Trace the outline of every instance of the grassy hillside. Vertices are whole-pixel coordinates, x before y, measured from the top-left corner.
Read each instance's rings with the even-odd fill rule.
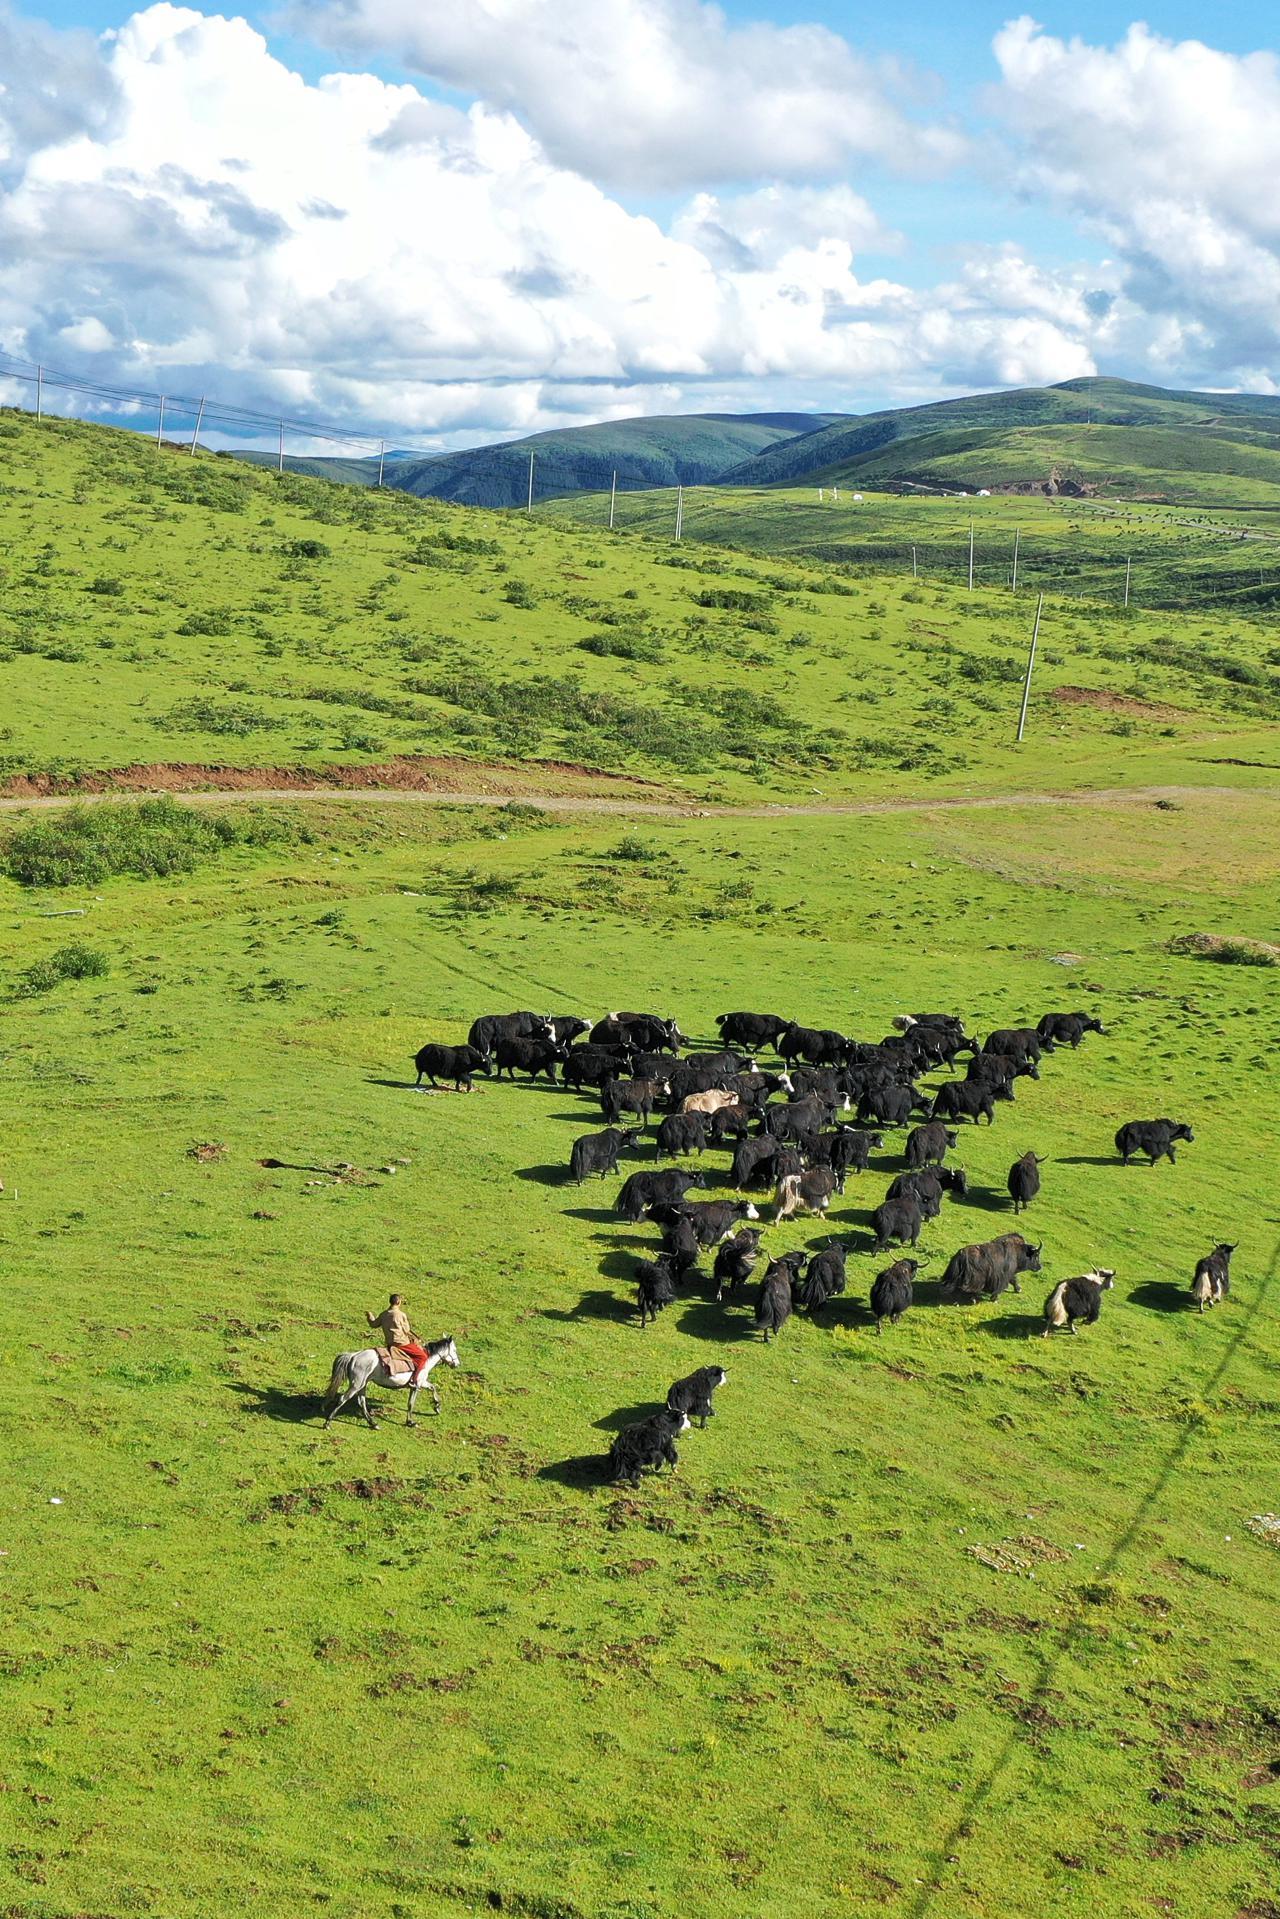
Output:
[[[6,926],[0,1441],[6,1463],[0,1703],[6,1734],[2,1901],[9,1919],[211,1919],[249,1907],[282,1919],[442,1919],[497,1910],[564,1919],[774,1919],[1267,1913],[1280,1869],[1276,1792],[1280,1560],[1249,1521],[1275,1511],[1280,1217],[1265,1175],[1277,1158],[1273,974],[1170,956],[1167,938],[1191,928],[1273,936],[1280,823],[1274,799],[1225,794],[1171,810],[1136,804],[844,820],[547,823],[399,807],[235,809],[239,837],[189,873],[32,893],[0,877]],[[993,1127],[963,1134],[974,1194],[925,1230],[931,1261],[914,1312],[879,1340],[867,1320],[869,1211],[900,1164],[898,1135],[824,1222],[765,1228],[772,1249],[848,1238],[849,1294],[768,1349],[701,1283],[642,1335],[630,1313],[628,1269],[654,1233],[623,1228],[609,1208],[617,1184],[566,1189],[559,1172],[592,1104],[557,1090],[482,1086],[471,1099],[414,1094],[408,1056],[495,1002],[601,1011],[619,1001],[670,1007],[699,1038],[731,1005],[763,1003],[874,1035],[904,1006],[942,1004],[985,1028],[1065,1004],[1099,1008],[1110,1032],[1051,1062]],[[428,1337],[455,1332],[463,1354],[437,1422],[318,1425],[316,1392],[394,1285]],[[945,1254],[1010,1226],[1004,1171],[1028,1147],[1050,1156],[1028,1226],[1045,1244],[1045,1274],[972,1313],[933,1303]],[[687,1436],[678,1477],[620,1493],[595,1473],[613,1432],[698,1364],[729,1367],[711,1428]],[[1119,1269],[1099,1326],[1045,1345],[1035,1334],[1048,1287],[1099,1259]],[[1121,1169],[1109,1144],[1121,1119],[1156,1109],[1195,1124],[1176,1167]],[[1241,1240],[1230,1303],[1201,1319],[1186,1302],[1191,1261],[1222,1234]],[[106,975],[46,983],[69,938],[103,958]]]
[[[820,502],[817,487],[751,489],[717,486],[685,495],[684,540],[787,558],[810,565],[883,571],[906,583],[915,564],[919,582],[967,588],[970,523],[975,528],[975,582],[980,589],[1009,590],[1017,536],[1020,589],[1123,605],[1126,563],[1130,562],[1131,609],[1161,609],[1217,618],[1233,609],[1245,617],[1271,618],[1280,593],[1280,531],[1267,512],[1212,506],[1194,510],[1139,501],[871,492],[840,482],[836,501],[828,479]],[[631,496],[617,512],[618,530],[663,544],[670,538],[672,517],[667,495]],[[607,503],[598,495],[556,502],[547,512],[560,523],[599,528],[607,523]]]
[[[1027,428],[1051,430],[1048,445],[1056,444],[1056,430],[1093,425],[1126,428],[1124,467],[1160,469],[1160,459],[1140,456],[1149,436],[1186,433],[1192,450],[1204,434],[1219,432],[1241,439],[1255,438],[1274,448],[1280,438],[1280,403],[1272,396],[1224,396],[1169,391],[1118,380],[1090,379],[1039,389],[1024,389],[974,396],[839,421],[799,442],[768,449],[725,477],[725,483],[758,486],[795,483],[842,473],[853,479],[918,477],[913,468],[931,456],[914,442],[940,437],[939,456],[992,447],[998,452],[1007,437]],[[1040,472],[1018,470],[1013,479],[1047,478],[1048,468]],[[1089,474],[1103,477],[1095,459]],[[1069,433],[1064,444],[1077,444]]]
[[[404,755],[447,755],[478,764],[504,759],[536,784],[562,762],[645,779],[703,799],[990,790],[1227,776],[1204,767],[1227,759],[1269,763],[1277,705],[1276,642],[1265,618],[1178,620],[1060,603],[1050,607],[1032,716],[1034,756],[1011,745],[1030,609],[1004,591],[964,594],[945,584],[859,576],[845,564],[755,563],[740,553],[578,529],[545,515],[492,514],[336,486],[155,446],[123,432],[9,415],[0,420],[5,591],[0,610],[0,776],[49,782],[139,762],[306,770],[332,764],[377,766]],[[1087,702],[1057,700],[1057,687],[1085,688]],[[703,508],[694,495],[688,525],[695,531]]]
[[[649,416],[548,431],[508,442],[429,457],[387,456],[383,483],[419,496],[493,508],[523,507],[527,500],[529,458],[535,456],[535,497],[608,487],[616,470],[620,489],[706,483],[763,449],[824,427],[832,415],[789,414]],[[376,480],[378,460],[330,460],[319,458],[285,460],[288,470],[370,486]]]

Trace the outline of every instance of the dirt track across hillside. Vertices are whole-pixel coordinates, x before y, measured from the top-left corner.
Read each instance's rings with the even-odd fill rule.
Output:
[[[291,784],[280,786],[248,786],[182,791],[184,801],[191,804],[313,799],[389,804],[504,806],[514,800],[558,814],[682,818],[787,818],[865,816],[1028,807],[1072,808],[1105,805],[1148,805],[1204,799],[1241,790],[1225,786],[1172,785],[1131,788],[900,798],[830,803],[721,805],[681,799],[655,800],[618,794],[467,791]],[[0,813],[110,802],[174,789],[114,788],[93,792],[77,791],[29,796],[0,795]],[[1280,785],[1242,789],[1252,795],[1280,793]]]

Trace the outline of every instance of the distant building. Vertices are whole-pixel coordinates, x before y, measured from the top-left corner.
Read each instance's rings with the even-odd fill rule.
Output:
[[[982,498],[987,498],[991,497],[991,489],[978,489],[977,497]]]
[[[858,504],[863,503],[864,497],[861,493],[855,493],[852,497],[853,503]]]

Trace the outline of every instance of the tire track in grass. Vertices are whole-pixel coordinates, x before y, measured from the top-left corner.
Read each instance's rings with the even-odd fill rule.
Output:
[[[951,1896],[951,1885],[960,1868],[958,1849],[975,1835],[976,1821],[997,1790],[1004,1775],[1027,1736],[1026,1727],[1015,1725],[986,1775],[971,1790],[963,1808],[935,1852],[931,1876],[908,1910],[908,1919],[924,1919]],[[1152,1515],[1167,1485],[1183,1464],[1202,1428],[1201,1420],[1184,1428],[1121,1533],[1116,1537],[1098,1571],[1101,1581],[1112,1575],[1138,1532]],[[1198,1397],[1206,1402],[1222,1381],[1248,1337],[1256,1319],[1267,1302],[1280,1270],[1280,1239],[1274,1247],[1266,1274],[1243,1318],[1215,1366],[1200,1387]],[[1086,1617],[1082,1609],[1061,1630],[1028,1703],[1032,1707],[1045,1704]]]

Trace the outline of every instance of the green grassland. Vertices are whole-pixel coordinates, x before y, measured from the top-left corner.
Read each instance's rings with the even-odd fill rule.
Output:
[[[1276,970],[1173,957],[1166,941],[1190,929],[1273,937],[1280,820],[1274,795],[1226,791],[1193,798],[835,818],[550,821],[530,812],[352,801],[202,808],[237,825],[188,872],[37,891],[0,878],[5,944],[0,1269],[4,1273],[0,1907],[10,1919],[221,1919],[228,1910],[399,1919],[499,1910],[549,1919],[798,1919],[1269,1914],[1280,1869],[1280,1558],[1246,1523],[1277,1508]],[[1065,1005],[1098,1008],[1109,1026],[961,1142],[976,1190],[925,1230],[933,1281],[952,1246],[1008,1228],[1004,1171],[1028,1147],[1051,1156],[1028,1227],[1045,1242],[1045,1275],[972,1312],[921,1303],[881,1340],[868,1323],[868,1213],[900,1163],[898,1134],[824,1221],[766,1228],[771,1249],[850,1236],[850,1294],[767,1349],[699,1286],[642,1335],[629,1308],[629,1265],[652,1236],[609,1211],[617,1180],[577,1191],[559,1173],[593,1103],[555,1089],[480,1085],[472,1097],[413,1093],[410,1054],[496,1004],[602,1011],[616,1003],[671,1007],[698,1038],[731,1006],[768,1005],[874,1036],[904,1007],[952,1006],[982,1029]],[[456,1333],[464,1369],[442,1381],[442,1418],[320,1428],[315,1406],[331,1360],[396,1286],[424,1333]],[[620,1494],[593,1471],[615,1427],[697,1364],[730,1369],[711,1428],[687,1434],[679,1477]],[[1075,1339],[1034,1337],[1047,1287],[1099,1259],[1119,1269],[1100,1324]],[[1121,1169],[1110,1148],[1119,1121],[1153,1111],[1195,1124],[1176,1166]],[[1229,1304],[1199,1318],[1185,1292],[1193,1259],[1221,1235],[1241,1241]],[[69,941],[102,956],[108,972],[49,984]]]
[[[0,525],[4,541],[0,642],[0,777],[67,781],[131,763],[245,767],[375,766],[397,756],[446,754],[530,770],[549,760],[650,780],[700,800],[984,792],[1235,777],[1218,762],[1271,763],[1280,667],[1267,605],[1183,616],[1056,598],[1048,606],[1031,720],[1035,757],[1011,743],[1031,610],[998,582],[1002,564],[985,555],[987,585],[971,595],[948,582],[859,570],[840,541],[806,559],[754,560],[740,550],[617,535],[536,515],[487,513],[273,473],[214,456],[193,457],[126,433],[8,414],[0,422]],[[1210,534],[1165,516],[1158,527],[1167,575],[1176,577],[1187,537],[1210,545]],[[721,495],[692,495],[686,526],[694,534],[708,512],[721,537],[750,539],[750,529],[717,517]],[[1119,557],[1120,529],[1100,514],[1081,522],[1081,547]],[[938,529],[934,505],[892,505],[899,553],[909,527]],[[1008,548],[1007,502],[982,502]],[[1085,688],[1094,704],[1055,699],[1058,686]],[[769,512],[789,512],[788,500],[769,495]],[[628,498],[628,516],[654,496]]]
[[[951,603],[961,610],[974,604],[967,596],[969,524],[975,531],[975,589],[1007,596],[1011,588],[1015,533],[1018,537],[1018,588],[1023,593],[1042,590],[1057,600],[1086,599],[1111,612],[1123,611],[1126,561],[1131,561],[1131,611],[1203,612],[1219,619],[1268,617],[1280,596],[1280,531],[1266,513],[1210,504],[1194,510],[1148,502],[1035,496],[871,492],[843,484],[835,501],[828,482],[819,501],[817,486],[752,488],[719,486],[684,490],[683,539],[775,556],[796,562],[894,575],[900,580],[966,590]],[[668,542],[673,529],[674,499],[670,492],[632,495],[616,509],[617,530]],[[595,529],[608,524],[608,500],[597,494],[555,502],[547,511],[557,522]]]
[[[1278,1509],[1277,969],[1171,951],[1186,933],[1271,942],[1280,869],[1280,658],[1266,586],[1246,599],[1240,571],[1269,550],[1247,513],[874,498],[842,519],[801,492],[691,492],[680,544],[653,519],[670,496],[630,495],[612,536],[589,500],[524,515],[483,512],[155,447],[129,434],[0,414],[0,925],[0,1485],[0,1913],[7,1919],[221,1919],[229,1911],[413,1919],[507,1910],[530,1919],[1025,1919],[1273,1918],[1280,1865],[1280,1558],[1248,1522]],[[418,1094],[409,1060],[424,1039],[461,1037],[477,1011],[519,1005],[597,1014],[619,1004],[670,1009],[699,1040],[732,1007],[768,1007],[873,1037],[902,1009],[951,1007],[980,1030],[1083,1004],[1108,1025],[961,1142],[974,1193],[927,1227],[918,1307],[881,1340],[868,1322],[869,1215],[901,1161],[897,1134],[825,1220],[766,1226],[771,1250],[849,1237],[849,1295],[769,1348],[700,1285],[640,1334],[630,1268],[655,1235],[612,1214],[616,1184],[568,1188],[561,1170],[595,1103],[543,1085]],[[422,1333],[460,1341],[440,1420],[318,1423],[328,1366],[396,1287]],[[268,789],[338,764],[373,789],[413,758],[424,782],[509,803],[431,805],[407,793],[22,808],[21,794],[141,766],[144,785],[231,767]],[[1045,1242],[1045,1274],[972,1313],[935,1303],[944,1256],[1010,1226],[1006,1169],[1026,1149],[1050,1156],[1028,1227]],[[730,1369],[711,1427],[686,1436],[679,1476],[620,1493],[599,1476],[611,1433],[698,1364]],[[1044,1344],[1035,1334],[1049,1285],[1100,1260],[1119,1271],[1098,1327]],[[1110,1145],[1120,1121],[1161,1112],[1195,1125],[1176,1166],[1120,1168]],[[1000,573],[1018,523],[1028,588],[1049,587],[1026,746],[1011,744],[1031,604]],[[1230,1302],[1203,1318],[1189,1308],[1190,1267],[1221,1236],[1240,1241]],[[1115,607],[1115,566],[1142,533],[1137,610]],[[952,561],[974,515],[981,585],[965,592]],[[586,794],[618,814],[559,816],[527,802]]]

